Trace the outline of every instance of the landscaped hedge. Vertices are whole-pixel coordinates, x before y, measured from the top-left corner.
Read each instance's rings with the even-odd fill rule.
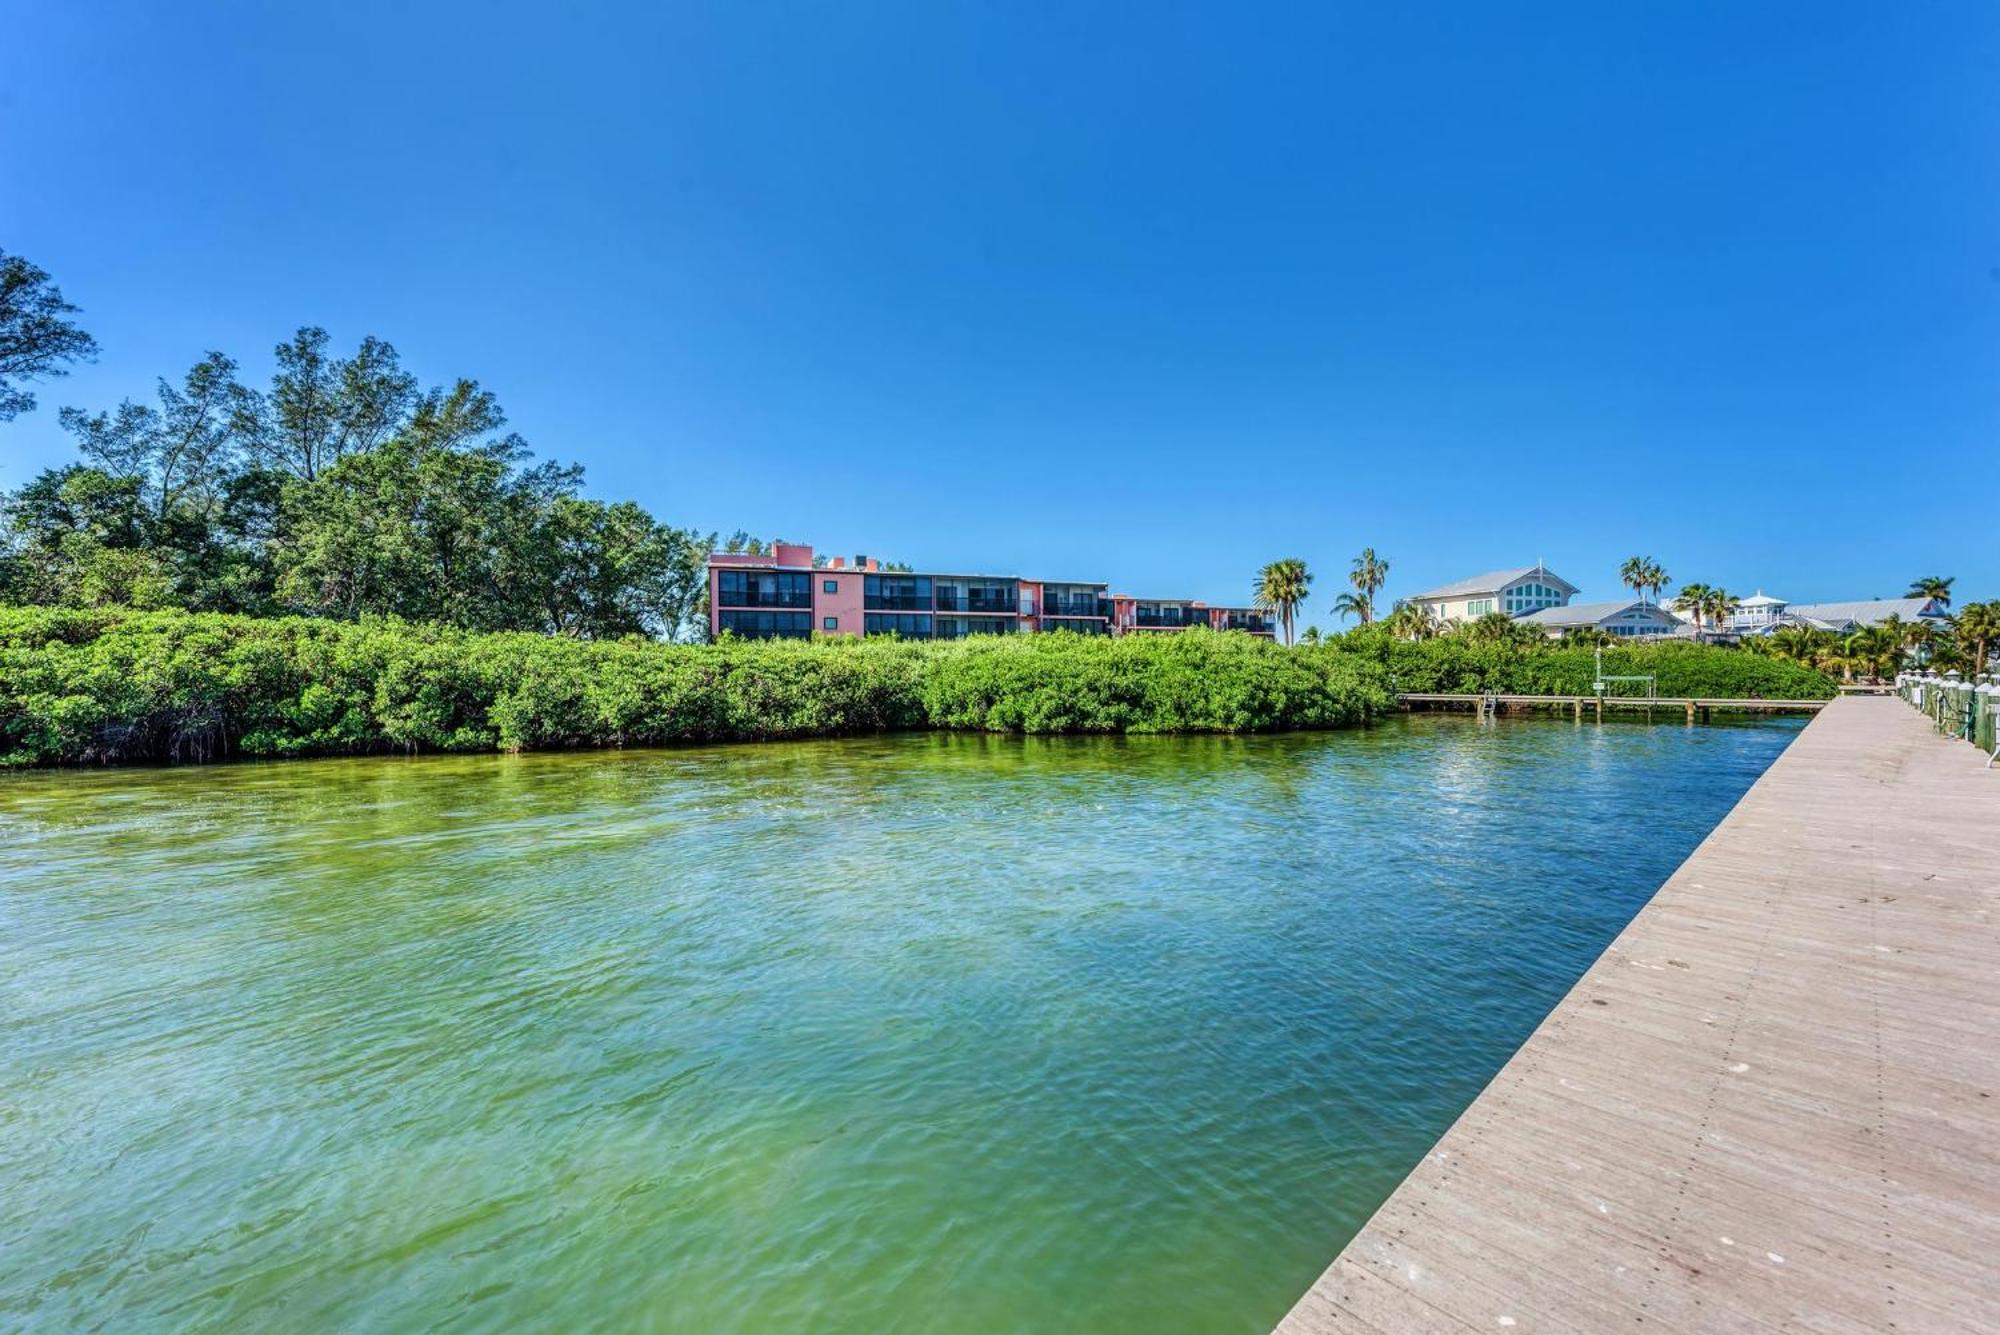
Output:
[[[1114,640],[1063,635],[992,637],[948,644],[893,641],[743,642],[684,647],[646,641],[582,642],[530,634],[480,634],[394,621],[340,622],[301,618],[261,619],[213,614],[0,608],[0,764],[21,765],[428,750],[546,749],[796,737],[930,727],[1046,732],[1252,731],[1354,724],[1392,705],[1372,666],[1358,659],[1296,654],[1246,636],[1204,633]]]

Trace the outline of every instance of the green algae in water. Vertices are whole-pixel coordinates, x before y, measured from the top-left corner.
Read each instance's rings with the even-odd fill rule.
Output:
[[[684,751],[325,762],[0,778],[0,1327],[186,1328],[1265,1331],[1648,897],[1797,731],[1795,723],[1688,728],[1415,718],[1351,733],[1247,738],[1026,739],[928,735]]]

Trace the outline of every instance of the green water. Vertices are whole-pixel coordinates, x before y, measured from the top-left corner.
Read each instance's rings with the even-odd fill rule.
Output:
[[[0,1328],[1262,1331],[1269,1327],[1644,900],[1794,735],[1795,725],[1687,728],[1413,718],[1362,732],[1246,739],[1012,739],[933,735],[649,753],[334,761],[194,770],[8,775],[0,787]]]

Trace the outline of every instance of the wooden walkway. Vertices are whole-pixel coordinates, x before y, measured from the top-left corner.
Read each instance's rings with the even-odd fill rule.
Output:
[[[1829,704],[1664,886],[1280,1323],[1287,1335],[1364,1331],[1741,1331],[1896,1332],[2000,1330],[2000,826],[2000,777],[1974,748],[1937,737],[1917,712],[1893,698],[1847,697]]]
[[[1784,713],[1819,713],[1830,701],[1815,699],[1701,698],[1670,697],[1615,697],[1591,695],[1537,695],[1494,693],[1401,693],[1396,698],[1402,709],[1469,709],[1484,715],[1515,710],[1551,709],[1570,712],[1579,720],[1588,709],[1600,720],[1608,709],[1667,714],[1683,711],[1689,723],[1717,712]]]

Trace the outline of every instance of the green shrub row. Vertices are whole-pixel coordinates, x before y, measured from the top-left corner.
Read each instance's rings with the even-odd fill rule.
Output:
[[[1592,647],[1553,643],[1525,647],[1449,635],[1422,641],[1397,640],[1377,630],[1350,632],[1315,650],[1363,658],[1385,674],[1385,681],[1394,692],[1486,692],[1516,694],[1589,695],[1597,678],[1597,653]],[[1834,680],[1817,669],[1735,649],[1672,639],[1664,642],[1623,644],[1602,649],[1602,671],[1609,676],[1656,676],[1658,695],[1672,698],[1747,699],[1825,699],[1838,693]],[[1616,693],[1638,693],[1644,687],[1629,683]]]
[[[13,766],[411,751],[526,750],[789,738],[924,728],[1052,733],[1244,732],[1354,725],[1392,707],[1394,691],[1589,694],[1597,666],[1590,648],[1480,643],[1451,635],[1417,643],[1359,631],[1318,646],[1287,649],[1245,635],[1204,632],[1115,638],[1033,634],[936,643],[882,639],[669,645],[643,639],[580,641],[528,633],[480,633],[394,620],[340,621],[114,609],[0,608],[0,764]],[[1660,695],[1714,698],[1827,698],[1835,685],[1818,670],[1729,649],[1675,642],[1604,650],[1606,673],[1657,675]]]
[[[268,619],[188,612],[0,608],[0,763],[13,766],[353,753],[635,746],[697,741],[771,739],[931,727],[1036,732],[1251,731],[1350,725],[1391,706],[1376,668],[1357,658],[1293,653],[1243,635],[1200,634],[1116,639],[1050,634],[925,644],[890,640],[669,645],[641,639],[587,642],[523,633],[477,633],[390,620]]]

